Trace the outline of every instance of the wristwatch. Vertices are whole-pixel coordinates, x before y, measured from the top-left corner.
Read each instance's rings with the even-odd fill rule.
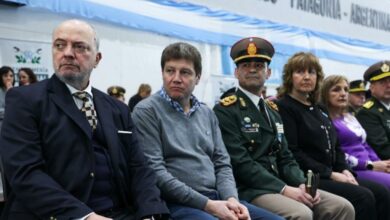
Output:
[[[367,161],[366,164],[366,169],[369,170],[373,170],[374,167],[372,161]]]

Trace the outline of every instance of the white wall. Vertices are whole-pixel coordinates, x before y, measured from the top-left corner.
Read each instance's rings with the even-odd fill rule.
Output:
[[[88,21],[94,25],[100,37],[100,47],[103,57],[102,61],[92,74],[92,85],[100,90],[105,91],[110,85],[118,85],[122,86],[127,90],[125,99],[129,99],[133,94],[137,92],[139,84],[146,83],[151,84],[153,93],[160,89],[162,84],[160,61],[161,52],[168,44],[182,40],[151,33],[115,26],[104,22]],[[73,17],[62,16],[52,13],[25,7],[15,8],[0,5],[0,39],[25,40],[36,42],[51,43],[51,31],[62,21]],[[198,48],[202,54],[203,62],[203,72],[201,80],[195,91],[195,95],[205,102],[212,103],[211,97],[207,95],[211,90],[209,83],[210,74],[221,74],[220,55],[220,51],[219,47],[202,43],[193,42],[189,42]],[[8,63],[3,63],[0,56],[0,65],[11,65]]]

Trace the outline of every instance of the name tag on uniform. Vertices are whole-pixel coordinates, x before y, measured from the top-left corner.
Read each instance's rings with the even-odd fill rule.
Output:
[[[254,133],[259,131],[260,130],[256,127],[243,127],[241,130],[246,133]]]
[[[279,123],[275,123],[276,129],[278,134],[283,134],[284,132],[283,124]]]

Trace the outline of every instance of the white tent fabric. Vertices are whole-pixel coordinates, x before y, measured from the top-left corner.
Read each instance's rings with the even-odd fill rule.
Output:
[[[24,4],[33,13],[41,12],[61,14],[59,16],[76,17],[92,20],[97,24],[98,31],[103,30],[102,47],[104,58],[109,60],[101,65],[95,72],[110,71],[116,76],[97,76],[97,85],[108,87],[107,83],[113,83],[112,77],[119,84],[126,85],[131,84],[135,92],[137,85],[130,81],[134,81],[138,84],[146,80],[151,80],[155,91],[161,83],[160,76],[149,78],[144,75],[159,73],[159,57],[162,50],[167,44],[179,40],[190,41],[202,51],[204,70],[201,83],[195,92],[200,99],[211,105],[215,100],[219,91],[225,87],[224,80],[230,86],[234,66],[229,57],[230,46],[241,37],[256,36],[264,37],[274,44],[276,53],[271,65],[273,73],[267,84],[275,87],[280,84],[283,65],[289,56],[298,51],[313,51],[321,60],[326,74],[344,74],[350,79],[362,78],[362,74],[368,65],[390,56],[390,45],[388,45],[331,34],[291,25],[269,21],[265,19],[249,16],[232,11],[228,11],[189,1],[157,0],[118,0],[114,1],[96,0],[7,0]],[[136,74],[144,71],[148,74],[141,75]],[[125,33],[122,37],[115,33]]]

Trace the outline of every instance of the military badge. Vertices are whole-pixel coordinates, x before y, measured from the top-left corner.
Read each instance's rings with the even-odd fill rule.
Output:
[[[359,88],[364,90],[365,88],[365,86],[363,82],[362,81],[359,85]]]
[[[378,111],[382,113],[384,111],[383,108],[378,108]]]
[[[220,104],[223,106],[229,106],[233,104],[237,101],[237,96],[233,95],[226,97],[221,100],[220,99]]]
[[[251,44],[250,42],[247,48],[247,53],[250,55],[255,55],[257,52],[257,48],[255,44],[255,43],[252,42]]]
[[[244,99],[241,97],[239,99],[241,107],[245,107],[244,108],[246,107],[246,103]]]
[[[389,65],[388,65],[385,63],[383,63],[381,67],[382,72],[389,72],[390,68]]]
[[[369,101],[368,101],[365,103],[364,103],[363,107],[367,109],[370,109],[374,104],[375,103],[371,100]]]
[[[241,132],[250,133],[254,133],[259,131],[259,128],[255,125],[256,123],[251,124],[251,118],[247,116],[245,118],[244,116],[242,123],[241,121],[242,126],[241,130],[243,131]]]
[[[112,93],[113,94],[117,94],[118,93],[117,88],[113,88]]]
[[[278,107],[277,106],[273,101],[267,100],[266,101],[267,105],[272,109],[276,111],[278,111]]]

